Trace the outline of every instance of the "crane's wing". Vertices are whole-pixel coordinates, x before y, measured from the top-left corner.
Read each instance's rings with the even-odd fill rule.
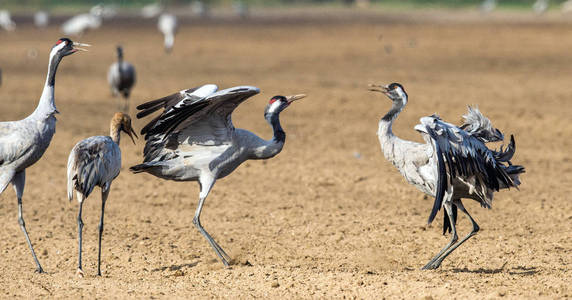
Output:
[[[0,167],[8,165],[16,161],[29,152],[32,148],[35,139],[29,138],[32,134],[27,134],[28,127],[20,126],[20,121],[15,121],[13,122],[0,122]]]
[[[426,135],[434,146],[438,161],[438,173],[437,188],[434,205],[428,221],[430,224],[442,205],[443,198],[448,186],[452,184],[452,180],[457,177],[468,178],[474,175],[477,183],[498,192],[501,185],[508,186],[515,186],[511,178],[503,167],[502,162],[497,160],[494,152],[487,148],[481,140],[471,135],[465,131],[451,124],[444,122],[437,115],[421,118],[421,124],[416,125],[415,129]]]
[[[259,93],[259,89],[251,86],[240,86],[227,89],[216,92],[217,87],[213,85],[205,85],[200,87],[179,92],[163,98],[145,103],[137,107],[140,111],[137,115],[138,119],[144,117],[162,108],[163,112],[147,124],[141,131],[147,141],[144,152],[146,161],[153,157],[157,150],[177,139],[179,134],[183,134],[182,138],[190,143],[217,144],[230,140],[234,128],[231,118],[231,114],[238,105],[255,94]]]
[[[109,188],[105,184],[111,181],[119,175],[121,166],[121,152],[117,144],[108,136],[94,136],[81,141],[74,146],[69,156],[67,173],[68,181],[68,199],[73,200],[73,189],[77,190],[87,198],[93,190],[95,186],[99,185],[104,189]]]
[[[474,107],[468,106],[468,113],[463,116],[464,121],[460,128],[468,133],[484,142],[483,143],[500,141],[504,140],[504,136],[501,131],[493,127],[492,122],[486,117],[481,113],[478,107]]]

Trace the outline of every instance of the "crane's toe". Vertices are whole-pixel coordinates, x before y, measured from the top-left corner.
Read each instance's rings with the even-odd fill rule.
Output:
[[[79,276],[77,277],[84,278],[84,273],[82,269],[80,268],[78,268],[76,272],[76,274]]]

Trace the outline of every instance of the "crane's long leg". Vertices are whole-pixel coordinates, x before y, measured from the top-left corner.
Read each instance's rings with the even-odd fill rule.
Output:
[[[121,110],[127,114],[129,114],[129,100],[128,95],[124,94],[121,101],[123,102],[123,110]]]
[[[434,262],[439,259],[439,257],[449,249],[458,239],[452,207],[452,203],[449,201],[444,201],[443,203],[443,207],[446,211],[449,218],[450,224],[452,230],[452,234],[450,242],[425,265],[421,270],[435,269],[432,267]]]
[[[40,273],[44,272],[36,255],[30,239],[27,231],[25,226],[25,222],[23,218],[23,211],[22,200],[23,192],[25,184],[25,171],[21,171],[16,173],[12,180],[12,183],[16,192],[18,203],[18,220],[20,227],[24,234],[29,248],[31,250],[33,258],[35,262],[36,266],[36,272]]]
[[[467,215],[473,226],[473,228],[471,232],[457,243],[447,250],[440,258],[433,262],[431,268],[434,269],[438,268],[444,259],[463,243],[471,237],[475,235],[479,230],[480,229],[478,225],[470,215],[466,209],[464,207],[460,199],[456,199],[454,203],[461,211]]]
[[[82,211],[84,198],[82,194],[78,192],[77,191],[77,196],[79,204],[78,215],[77,219],[78,229],[78,268],[76,273],[81,277],[83,277],[84,273],[82,269],[82,233],[84,224],[82,220]]]
[[[102,201],[101,214],[99,226],[99,231],[98,252],[98,271],[97,275],[101,277],[101,268],[100,270],[101,262],[101,249],[102,237],[104,226],[104,216],[105,204],[110,191],[110,187],[109,184],[106,190],[102,190]]]
[[[201,178],[199,182],[201,187],[199,203],[197,208],[193,219],[193,223],[204,237],[205,237],[217,255],[221,260],[225,266],[229,266],[230,257],[226,253],[216,242],[202,226],[200,222],[200,215],[205,200],[213,186],[216,180],[212,178]]]

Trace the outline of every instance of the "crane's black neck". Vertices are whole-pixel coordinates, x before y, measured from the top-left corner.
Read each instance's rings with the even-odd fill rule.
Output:
[[[390,110],[382,119],[382,120],[386,122],[390,122],[394,121],[405,106],[405,102],[404,101],[396,100],[398,101],[394,101]]]
[[[118,62],[122,62],[123,60],[123,55],[122,50],[118,48],[117,51],[117,58]]]
[[[57,69],[62,58],[61,54],[57,53],[51,58],[49,65],[48,75],[46,83],[49,86],[53,87],[55,84],[55,77],[57,70]]]
[[[279,113],[271,113],[265,115],[265,118],[270,125],[272,126],[274,135],[272,140],[277,143],[284,143],[285,141],[286,135],[284,131],[281,126],[279,118]]]

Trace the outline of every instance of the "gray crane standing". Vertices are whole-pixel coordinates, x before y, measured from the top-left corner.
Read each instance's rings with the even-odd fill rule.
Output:
[[[33,113],[23,120],[8,122],[0,122],[0,192],[1,194],[11,182],[16,192],[18,203],[18,220],[34,259],[37,267],[36,271],[42,274],[43,270],[36,256],[25,226],[22,209],[22,198],[25,182],[25,170],[39,160],[48,147],[55,132],[56,119],[54,114],[58,113],[55,104],[54,93],[55,77],[58,66],[62,58],[83,49],[75,46],[89,46],[85,44],[75,43],[65,37],[57,41],[50,53],[47,77],[42,94],[37,107]]]
[[[178,181],[198,181],[200,186],[199,203],[193,221],[194,225],[207,240],[226,267],[231,259],[201,225],[200,216],[204,202],[216,180],[227,176],[247,159],[269,159],[281,152],[286,136],[280,124],[279,114],[293,102],[306,96],[305,95],[283,96],[276,96],[270,99],[264,113],[265,118],[272,127],[275,136],[270,140],[264,140],[247,130],[235,129],[232,123],[231,115],[235,108],[250,97],[259,93],[259,89],[251,86],[241,86],[219,91],[216,85],[209,84],[188,90],[184,90],[163,98],[145,103],[137,107],[140,111],[137,117],[142,118],[162,108],[164,112],[151,121],[141,130],[141,134],[145,134],[144,162],[129,169],[135,173],[146,172],[163,179]]]
[[[105,204],[110,191],[112,181],[119,175],[121,168],[120,132],[122,131],[128,134],[134,142],[133,135],[137,136],[131,127],[131,118],[126,114],[119,112],[113,116],[110,125],[110,136],[93,136],[78,142],[71,151],[68,159],[67,174],[67,184],[68,198],[71,202],[73,198],[73,192],[75,189],[79,203],[78,222],[78,268],[77,273],[82,278],[84,274],[82,267],[82,231],[83,227],[82,214],[83,203],[88,197],[97,185],[101,188],[102,197],[101,216],[99,226],[98,259],[98,270],[97,275],[101,277],[101,245],[103,229]]]
[[[378,135],[384,157],[394,164],[409,183],[428,195],[436,198],[428,220],[431,224],[442,205],[446,214],[443,226],[444,234],[448,229],[452,234],[451,241],[422,268],[425,269],[436,269],[448,255],[468,239],[479,231],[479,227],[462,204],[461,198],[468,198],[479,202],[483,207],[491,208],[494,191],[512,187],[518,188],[520,184],[519,175],[525,171],[524,167],[509,162],[516,150],[513,135],[506,150],[495,151],[487,148],[485,143],[504,140],[504,135],[497,129],[493,128],[491,122],[476,109],[470,108],[463,125],[459,127],[445,122],[435,115],[421,118],[421,123],[414,128],[421,133],[427,143],[423,144],[400,139],[392,133],[392,124],[407,103],[409,97],[401,84],[393,83],[387,86],[371,86],[370,90],[384,93],[393,102],[390,110],[379,122]],[[472,231],[457,243],[456,212],[457,208],[467,215],[473,226]]]
[[[134,66],[130,63],[123,60],[123,50],[121,46],[117,46],[117,62],[113,63],[110,67],[108,71],[108,82],[111,88],[113,96],[117,96],[120,93],[123,97],[123,101],[118,106],[119,110],[125,113],[129,113],[129,103],[128,99],[130,95],[132,89],[136,81],[136,75]]]

